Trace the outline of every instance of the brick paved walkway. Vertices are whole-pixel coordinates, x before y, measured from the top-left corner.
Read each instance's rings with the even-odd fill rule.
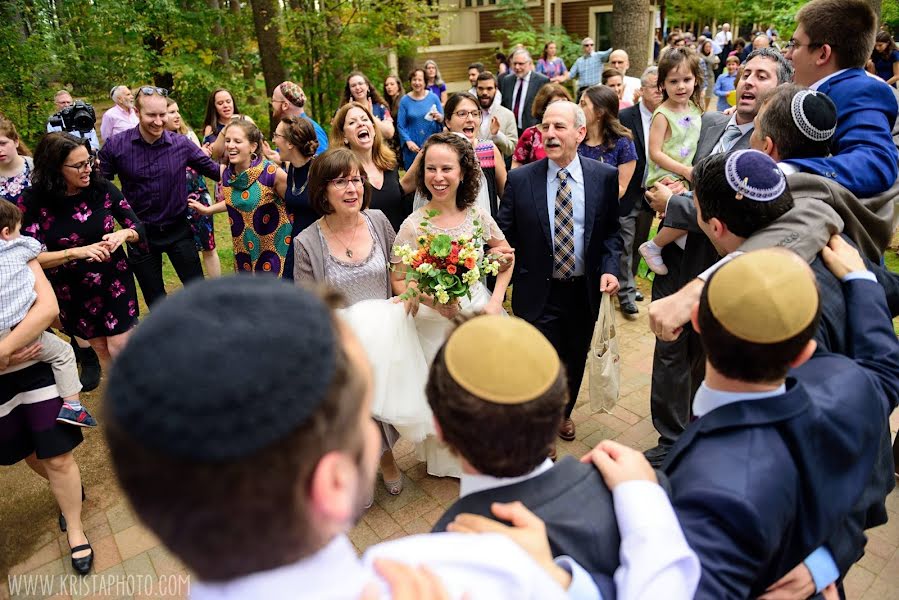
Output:
[[[97,597],[110,598],[155,597],[184,597],[186,572],[181,564],[162,548],[154,537],[137,523],[113,482],[87,487],[88,499],[85,504],[85,527],[96,553],[93,585]],[[590,414],[586,407],[578,407],[573,414],[577,427],[577,439],[572,442],[559,441],[559,454],[581,455],[602,439],[611,438],[640,449],[655,446],[656,438],[649,416],[649,391],[654,337],[649,333],[644,301],[639,319],[633,323],[618,318],[619,331],[622,336],[622,385],[620,403],[611,414]],[[399,465],[406,475],[405,490],[398,496],[389,496],[378,483],[374,505],[350,533],[350,539],[359,551],[381,541],[428,531],[457,496],[459,487],[457,480],[428,477],[423,464],[415,459],[411,444],[401,440],[395,450]],[[886,501],[891,519],[887,524],[870,531],[866,555],[847,575],[846,590],[849,599],[899,600],[899,494],[895,490]],[[54,520],[42,524],[46,529],[33,552],[11,569],[10,575],[72,575],[65,536],[60,534]],[[85,590],[73,587],[74,575],[70,578],[55,578],[58,587],[52,593],[12,594],[16,598],[85,598]],[[10,598],[9,584],[4,580],[0,585],[0,600]],[[890,420],[893,435],[899,428],[898,411]],[[124,588],[123,581],[140,588],[132,591]],[[66,589],[59,590],[59,581],[69,584]]]

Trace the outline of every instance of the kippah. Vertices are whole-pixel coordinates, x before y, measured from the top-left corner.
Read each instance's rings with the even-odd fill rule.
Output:
[[[761,152],[754,150],[741,150],[732,153],[725,161],[725,176],[730,187],[737,193],[735,198],[739,200],[745,198],[761,202],[768,202],[776,199],[782,195],[786,189],[786,179],[772,158]]]
[[[167,456],[199,462],[218,462],[245,457],[274,444],[305,423],[327,396],[335,371],[336,336],[328,308],[312,293],[271,277],[239,275],[194,283],[161,302],[139,326],[113,365],[106,394],[106,418],[140,445]]]
[[[465,322],[450,335],[443,352],[448,373],[458,385],[473,395],[488,402],[500,404],[519,404],[536,399],[549,390],[558,377],[560,368],[560,360],[553,346],[536,328],[520,318],[491,315],[484,315]]]
[[[787,250],[773,248],[751,252],[736,258],[723,266],[714,273],[707,284],[707,301],[711,313],[723,328],[737,338],[753,343],[772,344],[790,339],[806,329],[812,322],[817,312],[819,300],[815,279],[808,266],[799,256]]]
[[[286,100],[293,105],[298,107],[301,106],[302,90],[297,84],[289,81],[285,81],[279,85],[279,89]]]
[[[825,95],[812,90],[800,90],[791,100],[791,112],[793,120],[800,132],[807,138],[815,142],[827,141],[834,135],[837,122],[836,108],[831,99]]]

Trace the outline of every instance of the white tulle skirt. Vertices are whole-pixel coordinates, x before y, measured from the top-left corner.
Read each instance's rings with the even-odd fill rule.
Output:
[[[427,462],[428,473],[432,475],[459,477],[461,473],[459,460],[436,438],[432,414],[425,395],[425,387],[430,366],[451,328],[451,322],[433,309],[422,304],[415,318],[406,315],[404,305],[390,300],[365,300],[339,311],[342,318],[349,324],[364,348],[373,369],[374,387],[372,415],[380,421],[393,425],[401,435],[416,443],[418,458]],[[483,284],[473,286],[471,300],[464,298],[461,302],[462,312],[477,312],[485,306],[492,295]]]

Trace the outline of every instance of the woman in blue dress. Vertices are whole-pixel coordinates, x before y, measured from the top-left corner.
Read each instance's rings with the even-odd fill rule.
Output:
[[[422,145],[430,136],[443,130],[443,108],[440,99],[425,87],[425,70],[416,67],[409,75],[409,82],[412,90],[400,99],[397,121],[403,155],[404,168],[408,170],[411,166]]]
[[[367,107],[374,118],[374,122],[386,140],[392,139],[395,132],[394,119],[386,101],[363,73],[356,71],[348,75],[340,108],[351,102],[357,102]]]
[[[578,154],[610,165],[618,169],[618,179],[619,199],[623,196],[634,174],[637,155],[630,130],[621,124],[618,118],[619,101],[618,96],[612,88],[604,85],[595,85],[587,89],[582,96],[579,103],[587,119],[587,134],[583,142],[579,143]]]

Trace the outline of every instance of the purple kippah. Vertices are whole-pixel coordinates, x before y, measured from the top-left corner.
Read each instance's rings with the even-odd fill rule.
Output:
[[[126,433],[137,444],[169,457],[206,464],[244,458],[276,443],[307,422],[328,395],[336,369],[337,340],[329,309],[318,296],[277,279],[263,276],[239,275],[194,283],[161,302],[137,329],[113,365],[106,395],[106,416],[111,425]]]
[[[776,199],[782,195],[787,187],[785,177],[772,158],[761,152],[754,150],[741,150],[733,153],[727,158],[725,165],[725,173],[728,184],[737,194],[737,200],[744,198],[760,202],[769,202]]]

